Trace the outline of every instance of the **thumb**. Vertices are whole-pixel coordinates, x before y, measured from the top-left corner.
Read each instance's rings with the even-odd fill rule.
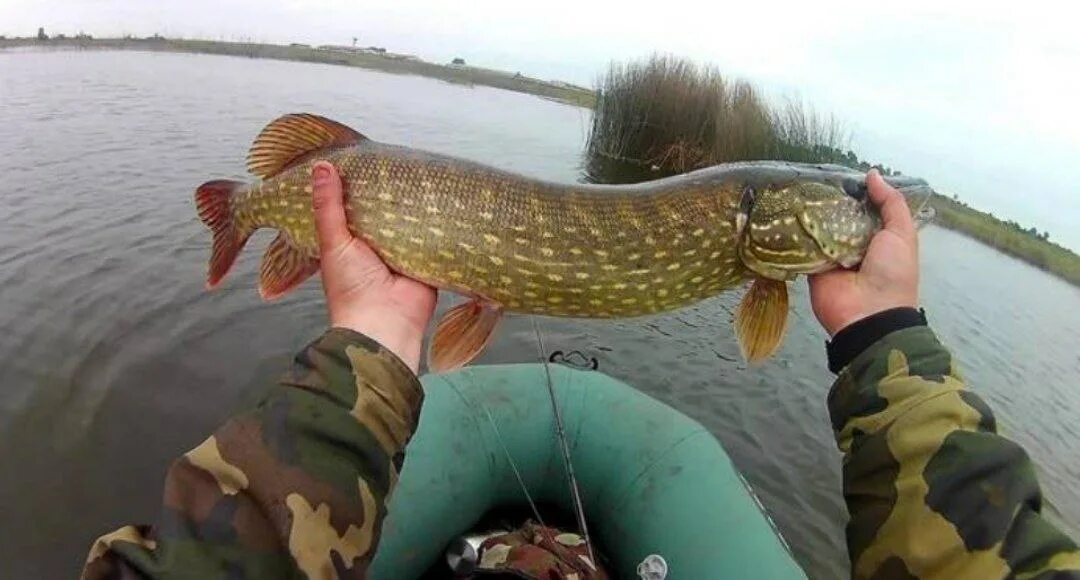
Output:
[[[351,238],[344,209],[344,199],[342,183],[336,168],[328,161],[318,161],[312,166],[313,204],[314,218],[321,255],[325,255],[349,242]]]
[[[872,169],[867,175],[866,181],[870,200],[879,208],[884,224],[884,229],[892,231],[906,238],[915,237],[915,228],[912,216],[903,194],[887,183],[877,169]]]

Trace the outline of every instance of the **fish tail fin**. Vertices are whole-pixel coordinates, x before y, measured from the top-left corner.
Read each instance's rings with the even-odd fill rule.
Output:
[[[228,180],[211,180],[199,186],[195,194],[195,200],[199,217],[207,227],[211,229],[213,237],[212,252],[209,264],[207,283],[207,290],[217,286],[231,268],[236,258],[252,232],[249,228],[239,228],[234,218],[233,201],[235,193],[246,187],[243,182]]]

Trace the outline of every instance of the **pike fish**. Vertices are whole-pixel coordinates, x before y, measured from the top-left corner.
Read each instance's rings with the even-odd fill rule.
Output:
[[[260,264],[259,292],[266,301],[282,296],[319,270],[319,254],[312,208],[311,167],[317,159],[335,164],[345,185],[345,204],[350,232],[370,245],[392,270],[426,283],[470,298],[447,312],[438,323],[428,351],[429,366],[437,372],[464,366],[483,350],[505,311],[565,317],[614,318],[642,316],[680,308],[751,282],[735,314],[735,330],[744,358],[754,362],[770,356],[782,341],[788,318],[788,282],[798,275],[857,266],[881,221],[874,207],[868,202],[864,174],[839,166],[773,162],[751,162],[719,165],[668,178],[631,185],[558,184],[527,177],[458,158],[377,142],[342,124],[313,114],[288,114],[268,124],[257,137],[247,157],[247,168],[257,179],[250,183],[227,180],[206,181],[194,194],[199,216],[214,235],[207,284],[210,289],[220,284],[251,234],[260,227],[279,230]],[[885,178],[905,193],[912,213],[919,213],[932,192],[923,180],[894,176]]]

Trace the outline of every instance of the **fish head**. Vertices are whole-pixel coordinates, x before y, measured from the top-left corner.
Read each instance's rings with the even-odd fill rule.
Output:
[[[869,200],[864,178],[845,176],[830,180],[802,180],[756,187],[749,185],[744,188],[737,218],[738,251],[744,266],[763,277],[776,280],[790,280],[801,274],[814,274],[838,268],[853,268],[861,262],[872,237],[881,227],[880,214]],[[894,183],[904,193],[913,216],[922,221],[927,219],[924,208],[930,191],[920,179],[908,187],[902,179]]]

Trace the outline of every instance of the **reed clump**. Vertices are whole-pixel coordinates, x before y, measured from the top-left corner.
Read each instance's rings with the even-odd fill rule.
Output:
[[[713,66],[698,66],[688,60],[671,56],[655,55],[645,60],[626,63],[613,63],[597,83],[596,102],[587,150],[590,166],[602,167],[613,161],[641,166],[662,174],[673,174],[723,162],[770,159],[812,162],[834,162],[845,155],[841,150],[848,140],[847,132],[833,117],[820,115],[801,101],[770,102],[757,87],[747,81],[727,78]]]

